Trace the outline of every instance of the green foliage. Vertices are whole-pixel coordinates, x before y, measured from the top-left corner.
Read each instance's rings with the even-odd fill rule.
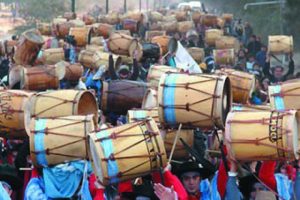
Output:
[[[26,17],[30,17],[43,21],[49,21],[53,18],[63,14],[65,11],[70,10],[70,0],[66,1],[67,0],[20,0],[20,14]]]

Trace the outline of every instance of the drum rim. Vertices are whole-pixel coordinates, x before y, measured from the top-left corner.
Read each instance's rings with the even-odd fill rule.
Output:
[[[142,104],[142,109],[150,109],[158,107],[157,91],[153,89],[149,88],[146,92],[143,99]],[[156,99],[156,102],[156,103],[151,101],[151,103],[150,103],[149,99]],[[155,97],[156,95],[156,98]]]

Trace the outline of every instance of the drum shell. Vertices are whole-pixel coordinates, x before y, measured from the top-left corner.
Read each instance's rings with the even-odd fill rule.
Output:
[[[14,60],[16,64],[21,65],[32,65],[36,59],[41,48],[44,43],[44,41],[42,37],[38,31],[34,29],[32,29],[25,32],[20,36],[14,56]]]
[[[23,139],[28,137],[25,128],[26,123],[30,120],[30,105],[28,100],[32,93],[19,90],[0,90],[1,109],[0,122],[0,137],[11,139]]]
[[[168,51],[168,46],[170,38],[169,36],[155,36],[157,37],[153,37],[151,41],[151,43],[156,43],[161,47],[162,51],[162,55],[165,55]]]
[[[51,166],[67,162],[74,160],[82,160],[88,158],[88,150],[86,142],[86,138],[89,133],[94,130],[92,115],[88,116],[71,116],[65,117],[49,118],[37,119],[33,118],[28,126],[28,134],[30,137],[30,153],[33,164],[37,167],[42,167]],[[43,141],[44,150],[38,149],[36,142],[38,141],[37,134],[41,138],[41,133],[43,136]],[[40,163],[38,156],[43,150],[48,152],[43,154],[47,162],[48,163]],[[35,134],[34,131],[40,131],[40,132]],[[43,132],[40,130],[45,130]]]
[[[69,35],[73,35],[75,40],[76,40],[76,45],[82,47],[88,45],[86,44],[90,44],[91,36],[91,29],[87,27],[72,27],[71,29],[70,27]]]
[[[129,49],[129,48],[131,44],[134,40],[135,39],[130,36],[118,33],[115,33],[111,35],[108,41],[108,47],[113,53],[121,55],[130,56]]]
[[[85,25],[91,25],[95,23],[96,21],[94,17],[89,15],[83,15],[83,18],[82,19],[85,23]]]
[[[270,104],[259,105],[255,105],[247,104],[248,105],[243,104],[239,104],[233,103],[231,111],[247,111],[251,112],[256,111],[270,111],[271,109]]]
[[[82,65],[78,64],[80,63],[75,63],[73,64],[63,61],[58,63],[57,62],[56,66],[59,65],[63,65],[65,69],[65,74],[63,79],[67,81],[76,82],[82,77],[84,71]]]
[[[103,82],[102,98],[101,109],[102,110],[106,113],[108,112],[112,112],[117,114],[126,115],[127,111],[134,108],[141,108],[142,102],[143,102],[143,98],[148,88],[146,84],[144,83],[132,81],[112,81],[108,83],[107,82]]]
[[[281,111],[286,110],[294,109],[297,110],[297,115],[296,115],[298,123],[299,125],[300,123],[300,112],[299,114],[300,106],[299,99],[300,85],[297,78],[295,82],[287,82],[280,85],[274,86],[269,86],[268,91],[269,91],[269,95],[271,110]],[[300,151],[300,129],[298,129],[298,151]]]
[[[46,65],[48,66],[40,66],[25,68],[23,68],[23,74],[21,78],[21,88],[26,90],[30,90],[41,91],[49,89],[58,89],[59,87],[59,79],[55,66],[51,65]]]
[[[63,48],[53,48],[44,50],[43,51],[41,59],[44,64],[54,65],[55,64],[65,59],[64,51]]]
[[[167,159],[164,145],[157,126],[154,121],[149,119],[149,120],[128,124],[113,128],[101,130],[100,132],[90,134],[89,143],[91,151],[89,153],[93,168],[99,182],[104,185],[113,184],[122,181],[131,180],[148,174],[152,171],[155,171],[166,164]],[[101,138],[108,136],[114,133],[121,136],[110,140],[112,144],[113,148],[111,148],[113,156],[115,155],[115,163],[117,167],[119,175],[117,179],[108,178],[116,175],[109,169],[106,161],[105,160],[106,156],[103,147],[103,143],[101,142]],[[155,133],[154,137],[147,137],[144,132],[148,130],[151,133]],[[149,159],[149,156],[152,157],[157,157],[157,159]],[[121,159],[125,157],[127,159]],[[147,141],[146,143],[145,137]]]
[[[37,23],[37,28],[42,35],[51,36],[52,34],[51,24],[49,23]]]
[[[273,35],[275,36],[269,36],[268,41],[268,49],[269,53],[274,54],[288,54],[293,52],[294,45],[293,44],[293,36],[277,35]]]
[[[166,31],[146,31],[146,36],[145,34],[146,41],[151,42],[152,38],[156,37],[157,36],[165,36],[166,35]]]
[[[214,46],[216,45],[216,41],[221,37],[223,36],[224,32],[222,30],[216,29],[208,29],[210,30],[206,30],[205,33],[205,40],[206,44],[211,45],[209,46]]]
[[[70,22],[64,22],[56,24],[55,25],[56,35],[58,38],[65,39],[65,38],[69,33],[71,28],[74,27],[75,27],[75,25],[69,21]]]
[[[192,29],[194,29],[194,23],[191,21],[181,21],[183,22],[178,22],[177,27],[177,31],[181,33],[185,33]]]
[[[255,84],[256,80],[255,75],[248,73],[231,69],[220,69],[222,70],[216,72],[217,74],[222,75],[227,75],[230,80],[232,88],[233,102],[237,103],[248,104],[253,92],[254,92],[255,88]]]
[[[163,20],[163,15],[161,13],[154,11],[150,11],[149,13],[149,17],[151,22],[158,22]]]
[[[206,14],[207,15],[202,15],[201,18],[201,24],[202,24],[209,27],[217,25],[218,21],[218,17],[214,15]]]
[[[172,33],[177,32],[178,28],[178,22],[176,21],[172,21],[168,22],[162,22],[161,27],[162,25],[162,29],[166,31],[168,33]]]
[[[152,89],[148,89],[144,96],[142,104],[142,109],[151,109],[156,108],[158,107],[157,92],[156,90]]]
[[[97,24],[93,24],[93,30],[97,36],[101,36],[105,38],[105,39],[109,38],[110,34],[112,33],[114,29],[112,25],[108,24],[99,23]]]
[[[161,78],[163,74],[171,72],[180,72],[180,69],[178,68],[173,68],[168,66],[160,65],[154,65],[149,69],[147,77],[147,82],[149,82],[151,88],[155,90],[158,90],[160,78]]]
[[[201,21],[201,17],[203,14],[199,11],[194,11],[192,14],[192,19],[194,23],[199,23]]]
[[[175,14],[176,19],[178,22],[187,21],[188,19],[187,12],[185,11],[177,11]]]
[[[186,128],[192,128],[196,127],[205,128],[211,128],[216,126],[222,129],[225,127],[225,122],[227,114],[230,111],[232,99],[231,94],[231,88],[229,79],[225,76],[202,75],[196,74],[172,73],[167,73],[162,76],[160,80],[158,91],[159,115],[162,126],[169,127],[177,127],[180,123]]]
[[[128,120],[129,123],[138,122],[138,121],[142,121],[150,117],[157,123],[155,124],[159,124],[158,110],[157,106],[156,108],[148,109],[138,109],[128,110],[127,116]]]
[[[234,16],[232,16],[234,15],[229,13],[225,13],[222,15],[222,19],[226,22],[228,23],[232,22]]]
[[[173,130],[169,129],[171,130],[166,130],[166,134],[164,138],[164,142],[166,150],[167,155],[169,158],[173,145],[174,141],[176,136],[177,130]],[[189,153],[188,152],[184,146],[180,141],[177,141],[177,142],[172,159],[177,160],[185,160],[189,157]],[[194,131],[192,130],[181,130],[180,134],[180,138],[181,138],[191,147],[193,146],[194,142]]]
[[[231,152],[233,157],[238,160],[256,161],[269,160],[296,160],[299,156],[296,152],[298,147],[297,134],[297,123],[295,115],[295,111],[289,111],[280,113],[269,111],[255,112],[249,112],[235,111],[229,113],[227,117],[225,135],[225,143],[229,152]],[[240,130],[244,130],[242,135],[240,134]],[[279,149],[283,149],[287,150],[286,152]],[[273,120],[270,122],[271,115]]]
[[[213,50],[213,54],[214,58],[216,64],[221,65],[232,65],[232,67],[235,63],[235,56],[234,49],[223,49],[221,50]]]
[[[240,44],[237,38],[229,36],[222,36],[215,41],[216,47],[216,49],[234,49],[235,53],[239,53],[238,52],[240,49]]]
[[[98,106],[95,97],[91,92],[87,91],[65,90],[58,90],[56,91],[44,92],[38,93],[34,95],[30,98],[31,109],[30,114],[31,112],[31,117],[38,118],[62,117],[66,116],[77,115],[86,115],[93,114],[95,127],[97,127],[98,117]]]
[[[204,62],[205,53],[204,50],[205,49],[194,47],[190,48],[187,49],[189,53],[192,57],[198,64]]]

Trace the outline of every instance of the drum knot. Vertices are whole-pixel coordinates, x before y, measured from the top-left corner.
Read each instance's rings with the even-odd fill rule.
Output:
[[[110,139],[116,139],[117,138],[117,134],[114,132],[110,135]]]
[[[116,160],[114,154],[113,153],[109,155],[111,156],[108,157],[108,160],[115,161]]]
[[[190,104],[188,102],[186,105],[186,110],[189,111],[190,111]]]
[[[186,83],[185,88],[187,91],[189,88],[190,83]]]

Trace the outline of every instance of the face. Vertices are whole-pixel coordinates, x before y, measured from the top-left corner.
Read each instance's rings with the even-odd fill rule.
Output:
[[[274,77],[277,78],[282,78],[283,74],[283,69],[279,67],[276,67],[274,70]]]
[[[190,194],[194,194],[198,192],[199,192],[199,185],[201,180],[200,175],[199,173],[195,172],[187,172],[182,175],[182,182],[184,187],[187,191]]]

